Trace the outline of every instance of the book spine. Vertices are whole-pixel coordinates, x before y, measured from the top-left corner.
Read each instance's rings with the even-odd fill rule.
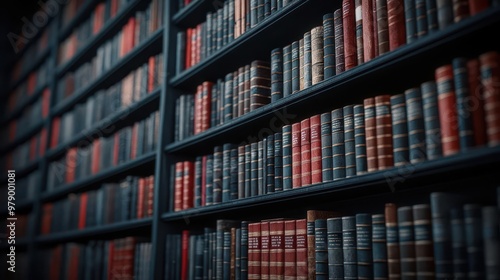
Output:
[[[485,276],[484,271],[484,255],[482,235],[482,219],[481,206],[474,204],[467,204],[463,206],[466,245],[467,253],[468,279],[484,279]]]
[[[283,158],[283,190],[287,190],[292,189],[293,184],[292,183],[293,179],[292,172],[292,161],[293,163],[292,154],[292,125],[285,125],[282,129],[282,140],[283,154],[282,152]]]
[[[372,244],[372,218],[371,214],[366,214],[362,213],[356,215],[356,233],[357,255],[357,271],[358,279],[371,279],[373,276],[373,267]]]
[[[450,215],[449,210],[453,208],[449,200],[448,194],[442,193],[431,193],[430,201],[431,205],[432,225],[432,232],[434,247],[435,266],[436,278],[439,279],[450,279],[453,275],[453,271],[451,238]]]
[[[201,191],[202,187],[202,160],[200,156],[196,157],[195,164],[195,168],[194,175],[195,173],[194,184],[194,188],[195,192],[194,197],[194,207],[200,207],[202,198],[201,200],[202,195]]]
[[[442,153],[440,130],[439,114],[438,105],[437,93],[437,89],[436,85],[434,81],[427,81],[429,82],[424,82],[421,86],[423,110],[424,116],[425,139],[426,153],[427,157],[431,160],[440,157]]]
[[[363,55],[364,63],[374,58],[376,53],[375,36],[376,36],[374,19],[376,18],[376,14],[374,14],[373,0],[362,0],[361,8],[362,10],[362,19]]]
[[[346,163],[345,158],[344,130],[344,124],[343,109],[336,109],[331,112],[332,151],[333,167],[333,180],[341,179],[346,177],[346,172],[345,167]]]
[[[377,144],[376,121],[375,98],[368,98],[364,100],[365,122],[366,145],[367,165],[367,171],[369,172],[373,171],[378,170]]]
[[[311,184],[322,183],[322,154],[321,131],[321,122],[320,115],[315,115],[310,118],[310,140],[311,146],[310,144],[311,150]]]
[[[400,279],[401,277],[400,256],[399,243],[397,209],[395,204],[389,203],[385,205],[385,219],[386,233],[387,251],[387,255],[388,271],[389,279]]]
[[[498,228],[499,230],[499,222],[500,218],[498,209],[493,206],[486,206],[482,208],[482,229],[484,244],[485,275],[486,279],[493,279],[498,278],[498,275],[500,275],[500,238]]]
[[[230,163],[230,154],[232,146],[232,144],[227,143],[223,145],[222,152],[222,202],[226,202],[230,200],[230,182],[231,176],[230,172],[231,168]]]
[[[331,218],[327,219],[327,246],[328,252],[328,271],[329,279],[344,279],[343,266],[343,254],[342,231],[342,218],[339,217],[335,218]]]
[[[354,138],[356,163],[356,174],[359,175],[363,174],[367,172],[366,149],[365,126],[365,120],[364,109],[363,105],[354,105],[353,109],[354,117]]]
[[[281,48],[277,48],[272,50],[271,55],[271,102],[274,102],[283,97],[283,54]]]
[[[452,2],[453,8],[454,22],[457,23],[470,16],[469,0],[453,0],[453,4]]]
[[[211,205],[214,203],[213,198],[214,190],[213,186],[214,180],[214,156],[215,155],[211,154],[207,156],[206,171],[206,196],[205,205]]]
[[[412,206],[412,212],[414,223],[414,232],[416,273],[417,279],[430,278],[435,277],[434,270],[434,260],[432,240],[432,235],[431,212],[429,204],[421,204]]]
[[[285,266],[285,255],[284,257],[285,249],[285,221],[281,220],[276,221],[270,221],[269,225],[270,233],[270,249],[269,272],[269,279],[283,279],[284,272]]]
[[[344,47],[344,43],[343,22],[343,16],[342,9],[338,9],[334,11],[334,33],[335,55],[335,74],[339,74],[345,71]]]
[[[264,221],[260,223],[261,229],[261,241],[260,246],[261,244],[261,252],[260,250],[261,255],[260,259],[261,261],[260,266],[260,279],[269,279],[270,251],[270,240],[269,223],[268,221]]]
[[[241,249],[240,263],[241,271],[241,280],[245,280],[248,279],[249,275],[249,254],[250,250],[249,239],[249,225],[247,221],[242,221],[241,224],[241,241],[240,239]]]
[[[292,161],[291,163],[292,167],[292,187],[297,188],[301,186],[302,181],[301,177],[302,173],[302,168],[301,170],[302,165],[301,142],[301,123],[293,123],[291,131],[291,139]]]
[[[487,0],[470,0],[468,4],[469,4],[469,7],[471,16],[472,16],[481,12],[485,10],[489,7],[489,4]]]
[[[304,39],[304,64],[303,68],[304,78],[304,88],[309,88],[312,84],[312,42],[311,33],[312,32],[308,31],[304,34],[303,41]]]
[[[344,124],[344,136],[345,158],[345,173],[346,177],[351,177],[356,175],[356,157],[355,148],[354,125],[354,118],[353,105],[348,105],[343,108]]]
[[[238,199],[238,152],[237,148],[233,145],[232,147],[233,147],[230,151],[230,173],[229,171],[230,177],[229,187],[230,193],[229,192],[230,197],[230,200],[233,200]]]
[[[470,97],[476,104],[473,109],[472,116],[472,125],[474,133],[474,144],[477,146],[484,146],[487,142],[485,120],[484,101],[482,97],[482,90],[480,89],[480,85],[481,77],[479,67],[479,59],[470,59],[467,63],[468,82],[469,88]]]
[[[417,88],[412,88],[405,91],[405,97],[407,110],[408,128],[409,154],[409,159],[411,163],[418,163],[426,160],[426,153],[425,155],[426,148],[425,143],[426,139],[425,134],[425,128],[423,108],[422,96],[420,88],[416,87]]]
[[[401,261],[401,278],[406,279],[416,278],[415,248],[415,241],[414,236],[413,221],[412,208],[408,206],[398,208],[397,212],[398,218],[399,242],[400,253]]]
[[[437,0],[424,0],[426,1],[427,19],[428,32],[431,33],[436,31],[439,30],[438,16],[437,7]]]
[[[234,239],[235,245],[234,251],[235,250],[235,262],[234,275],[235,273],[234,279],[237,280],[241,280],[241,252],[242,248],[241,243],[241,229],[236,227],[235,231],[235,235]],[[200,277],[201,280],[204,277]]]
[[[354,0],[343,0],[342,5],[343,20],[344,40],[344,50],[345,70],[348,70],[356,66],[357,66],[356,33],[355,13]]]
[[[481,82],[483,86],[483,93],[486,124],[486,128],[488,143],[489,146],[494,146],[500,144],[500,119],[499,115],[500,101],[500,87],[497,86],[500,84],[500,68],[498,64],[499,58],[498,52],[489,52],[481,55],[479,58],[481,66]]]
[[[342,217],[342,227],[343,257],[343,261],[344,279],[358,279],[357,268],[357,258],[356,227],[356,218],[353,216]]]
[[[453,24],[454,18],[452,0],[436,0],[437,16],[439,29],[443,29],[452,24]]]
[[[451,240],[452,259],[453,271],[453,277],[457,279],[467,279],[467,256],[465,240],[465,233],[463,211],[462,207],[456,207],[451,209],[450,210],[450,218]]]
[[[388,260],[387,251],[385,218],[385,214],[373,214],[372,217],[372,229],[373,269],[373,279],[388,279],[388,275],[387,258]]]
[[[417,38],[421,38],[427,35],[428,29],[427,9],[426,4],[426,0],[415,0],[415,12],[416,18]]]
[[[250,102],[251,90],[250,92],[251,84],[251,72],[250,65],[246,65],[245,67],[244,76],[244,102],[244,114],[250,112]]]
[[[388,15],[387,4],[387,0],[376,0],[376,7],[377,29],[378,52],[380,56],[390,50],[389,39]]]
[[[311,30],[311,63],[312,81],[312,85],[316,84],[324,80],[324,59],[323,36],[323,26],[317,26]]]
[[[357,60],[357,65],[364,63],[363,34],[364,30],[363,21],[363,15],[362,0],[354,0],[354,4],[355,26],[356,48]]]
[[[248,226],[248,279],[261,279],[261,228],[260,223],[249,223]]]
[[[184,170],[183,175],[184,173],[183,180],[183,209],[188,209],[193,207],[194,197],[194,163],[189,161],[185,161],[183,167]]]
[[[292,45],[288,45],[283,48],[283,97],[286,97],[292,94]]]
[[[301,182],[300,186],[306,186],[311,184],[311,126],[310,119],[306,118],[300,122],[300,145],[301,149],[300,154],[301,160],[300,158],[301,164]]]
[[[335,45],[334,22],[334,13],[328,13],[323,16],[323,28],[324,34],[323,38],[324,54],[324,78],[326,79],[335,76]]]
[[[388,19],[389,41],[389,48],[391,51],[397,48],[402,45],[404,45],[406,40],[405,27],[404,3],[403,0],[387,0]]]
[[[393,132],[394,162],[394,166],[401,166],[408,163],[409,156],[408,149],[409,151],[408,138],[407,113],[406,108],[405,97],[402,93],[397,95],[391,96],[391,109]]]
[[[318,219],[314,221],[315,243],[315,256],[316,264],[315,262],[316,276],[316,280],[323,280],[328,279],[328,263],[327,230],[327,225],[325,219]]]
[[[230,267],[231,257],[231,231],[224,231],[223,234],[223,245],[222,252],[223,250],[222,267],[222,277],[219,279],[230,279],[231,271]],[[190,261],[194,262],[194,259]]]
[[[181,31],[177,33],[177,47],[176,68],[176,74],[178,74],[182,72],[186,67],[185,63],[186,51],[186,33],[183,31]]]
[[[332,146],[332,138],[331,113],[322,113],[321,116],[321,146],[322,174],[322,178],[323,182],[328,182],[333,180],[333,169]]]
[[[244,115],[244,111],[245,93],[245,79],[244,75],[245,71],[245,67],[240,67],[238,70],[238,98],[237,107],[238,116],[240,116]]]
[[[460,150],[465,151],[473,147],[474,145],[474,136],[472,119],[473,111],[469,109],[470,105],[468,103],[471,97],[471,93],[469,91],[469,78],[466,58],[459,57],[452,60],[454,76],[454,82],[456,97],[458,124],[458,132],[459,136]]]
[[[409,44],[417,40],[418,37],[417,32],[417,22],[415,0],[404,0],[404,13],[405,17],[406,37],[406,43]]]
[[[275,157],[274,153],[275,149],[274,138],[274,134],[272,134],[266,137],[266,148],[265,146],[266,152],[266,162],[265,160],[266,168],[265,177],[265,182],[267,193],[271,193],[275,192],[275,186],[274,182],[275,174],[274,157]]]
[[[245,145],[238,146],[238,199],[246,198],[245,197],[245,147]]]
[[[213,161],[213,204],[217,204],[221,202],[222,202],[222,180],[223,174],[222,170],[223,166],[223,156],[222,154],[223,150],[221,146],[216,146],[215,148],[214,146]]]
[[[451,65],[446,65],[437,68],[435,73],[437,86],[438,98],[439,117],[441,130],[441,138],[443,155],[446,156],[454,154],[458,152],[460,146],[459,142],[458,129],[456,105],[456,98],[453,83],[453,70]]]
[[[228,73],[225,77],[224,89],[223,98],[223,123],[227,122],[234,118],[233,113],[233,73]]]
[[[299,62],[299,43],[298,41],[294,41],[291,45],[291,92],[292,94],[296,93],[301,90],[300,89]]]
[[[308,249],[307,226],[307,219],[301,219],[296,221],[296,275],[297,280],[308,280]]]
[[[304,40],[302,37],[299,41],[299,66],[298,64],[299,70],[298,68],[299,74],[299,90],[303,90],[304,88]]]
[[[393,166],[393,156],[392,133],[392,125],[390,107],[390,95],[381,95],[376,97],[375,98],[375,114],[376,124],[377,146],[377,153],[378,165],[379,171]]]
[[[183,162],[177,162],[175,165],[175,175],[174,196],[174,211],[179,211],[183,210],[183,204],[182,206],[183,200],[183,169]]]
[[[296,220],[289,220],[284,222],[284,267],[283,276],[278,275],[278,278],[283,279],[296,279]]]
[[[250,146],[250,196],[257,196],[258,194],[258,144],[256,143],[251,143]]]
[[[282,136],[282,132],[278,132],[274,134],[274,187],[276,192],[284,190],[283,189],[283,157]]]

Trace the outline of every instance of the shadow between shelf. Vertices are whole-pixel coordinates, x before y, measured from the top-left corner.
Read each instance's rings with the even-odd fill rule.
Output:
[[[47,152],[47,157],[49,160],[63,154],[65,151],[83,141],[91,142],[100,131],[106,129],[107,134],[112,133],[138,117],[146,114],[151,111],[150,109],[154,107],[158,108],[161,88],[157,88],[142,99],[133,104],[129,107],[120,110],[98,122],[94,126],[79,133],[70,140]],[[115,129],[109,130],[110,126],[115,126]]]
[[[433,178],[442,174],[450,173],[461,175],[465,177],[470,176],[468,169],[492,165],[499,166],[500,162],[500,146],[492,148],[488,147],[475,149],[468,152],[412,165],[393,168],[329,182],[253,197],[234,200],[228,202],[176,212],[162,213],[162,220],[166,222],[179,222],[191,218],[203,218],[213,216],[225,212],[249,213],[253,210],[274,204],[287,203],[301,203],[306,199],[312,200],[323,199],[329,199],[333,202],[347,198],[351,199],[373,194],[382,194],[395,193],[410,189],[408,184],[417,180]],[[419,185],[410,187],[418,189]],[[446,177],[439,180],[447,181]],[[402,183],[400,177],[404,179]]]
[[[363,98],[376,95],[376,93],[401,92],[405,89],[415,86],[426,80],[434,78],[434,69],[443,64],[451,62],[451,58],[464,52],[469,51],[475,54],[481,51],[485,51],[483,45],[469,39],[473,38],[487,41],[487,34],[500,24],[500,7],[495,7],[476,16],[455,24],[444,30],[431,34],[413,43],[406,45],[323,81],[299,92],[257,109],[223,124],[183,140],[167,144],[164,152],[171,153],[192,152],[192,149],[199,153],[202,142],[205,146],[221,144],[221,141],[225,141],[239,134],[247,134],[251,131],[257,131],[264,126],[268,126],[273,119],[288,113],[295,114],[294,118],[284,120],[286,124],[293,123],[301,120],[298,116],[309,117],[308,112],[322,113],[348,104],[361,103]],[[174,85],[190,81],[201,69],[196,72],[192,68],[193,72],[187,71],[171,80]],[[457,43],[470,42],[458,50],[454,47]],[[410,71],[408,66],[414,67]],[[490,43],[492,49],[494,44]],[[407,74],[411,71],[412,75]],[[307,110],[303,108],[312,108]]]
[[[35,90],[33,94],[23,101],[21,105],[18,106],[1,122],[3,126],[7,125],[10,121],[18,117],[26,107],[33,103],[39,98],[40,98],[43,91],[49,86],[46,84],[42,85],[44,86],[39,87]]]
[[[66,185],[62,187],[57,187],[51,191],[46,191],[42,193],[41,197],[41,201],[45,202],[53,200],[73,192],[82,191],[96,184],[104,181],[113,177],[123,175],[130,171],[144,166],[148,164],[154,164],[156,157],[156,152],[151,152],[151,153],[141,156],[135,159],[117,166],[109,168],[97,174],[86,177],[72,183]]]
[[[163,28],[161,28],[152,34],[150,38],[147,39],[134,48],[133,50],[122,58],[113,66],[86,87],[76,92],[69,97],[61,101],[50,111],[53,116],[59,115],[66,111],[90,94],[102,87],[114,84],[120,80],[117,76],[124,75],[137,67],[139,62],[143,61],[145,56],[152,55],[161,52],[161,47],[163,35]]]
[[[103,236],[126,231],[137,230],[147,228],[152,225],[152,218],[147,217],[139,220],[135,220],[127,221],[106,225],[101,226],[69,231],[68,232],[56,233],[46,235],[38,236],[35,240],[35,244],[41,244],[60,243],[84,239],[98,239]]]

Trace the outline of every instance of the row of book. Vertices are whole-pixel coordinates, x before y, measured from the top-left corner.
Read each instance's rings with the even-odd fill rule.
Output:
[[[77,14],[82,7],[85,2],[85,0],[76,0],[68,2],[64,7],[63,6],[61,24],[60,28],[64,29],[71,21]],[[125,0],[120,0],[119,1],[115,1],[113,2],[117,3],[121,1],[127,1]]]
[[[219,9],[213,12],[209,11],[206,16],[206,21],[184,31],[177,32],[177,53],[176,68],[178,73],[195,65],[202,61],[252,28],[256,26],[268,17],[280,11],[285,7],[295,1],[266,1],[262,1],[238,0],[229,0],[215,4],[214,6]]]
[[[430,194],[430,203],[405,206],[388,203],[377,213],[359,213],[352,215],[332,211],[308,210],[305,218],[296,219],[282,218],[254,221],[217,220],[216,228],[206,228],[201,232],[185,230],[180,234],[167,235],[166,256],[166,279],[400,279],[497,279],[500,269],[500,230],[499,226],[500,210],[500,188],[498,188],[498,201],[496,206],[483,205],[469,202],[462,195],[438,192]]]
[[[71,35],[62,42],[58,51],[58,64],[63,64],[69,60],[96,35],[101,31],[105,24],[112,20],[119,12],[133,3],[131,0],[125,1],[107,1],[98,3],[89,17],[76,28]],[[158,0],[153,0],[144,11],[137,11],[134,16],[135,20],[135,30],[133,36],[136,36],[135,41],[139,42],[142,40],[139,36],[146,36],[147,32],[152,32],[162,26],[163,16],[163,2]]]
[[[41,229],[41,234],[46,234],[76,230],[111,224],[121,222],[151,217],[153,213],[154,176],[141,177],[133,176],[129,176],[125,179],[116,183],[106,183],[100,186],[98,189],[76,194],[70,194],[66,197],[55,202],[50,202],[43,205]]]
[[[225,75],[224,79],[218,79],[216,83],[206,81],[197,86],[197,92],[193,95],[187,94],[179,96],[176,102],[176,107],[175,140],[178,141],[207,130],[208,128],[220,125],[245,114],[260,107],[264,104],[266,98],[269,94],[270,86],[270,81],[269,76],[270,72],[269,63],[265,61],[256,60],[245,66]]]
[[[78,134],[93,128],[96,129],[95,124],[103,120],[107,117],[125,109],[136,103],[160,86],[163,80],[162,76],[163,58],[162,54],[149,57],[146,63],[129,73],[121,80],[115,84],[103,89],[99,90],[85,100],[79,103],[70,111],[66,112],[60,116],[54,117],[52,121],[52,130],[50,146],[52,149],[70,140]]]
[[[452,63],[440,67],[435,70],[436,81],[428,81],[395,95],[382,95],[364,99],[362,104],[349,105],[307,118],[294,123],[285,125],[278,131],[257,142],[237,144],[228,143],[214,148],[213,154],[198,157],[193,161],[178,162],[175,167],[174,200],[175,211],[285,190],[354,176],[407,164],[413,164],[466,151],[479,146],[495,146],[500,144],[500,70],[499,65],[500,57],[497,52],[486,52],[477,59],[455,58]]]
[[[59,159],[49,163],[49,168],[47,176],[47,192],[52,190],[81,179],[120,165],[135,159],[139,157],[156,151],[159,128],[159,111],[151,113],[148,117],[136,122],[132,125],[120,129],[109,136],[86,140],[81,141],[77,146],[68,148],[66,154]],[[84,146],[85,142],[89,144]]]
[[[126,237],[124,238],[109,240],[92,240],[85,243],[67,243],[58,245],[55,247],[41,251],[38,255],[37,259],[40,265],[37,266],[39,279],[44,280],[80,279],[89,280],[143,280],[150,279],[151,255],[151,242],[137,237]]]
[[[18,202],[27,201],[33,199],[38,188],[41,177],[41,173],[40,169],[36,169],[24,177],[16,178],[16,199]],[[7,203],[4,204],[7,205]]]
[[[36,69],[29,74],[26,79],[10,92],[7,102],[8,106],[3,114],[5,115],[10,113],[17,109],[24,104],[28,98],[44,87],[48,86],[48,83],[51,72],[49,68],[49,61],[48,59]]]
[[[5,163],[5,167],[8,169],[21,169],[41,158],[45,153],[47,137],[47,132],[46,128],[42,128],[41,130],[25,142],[21,144],[16,146],[14,149],[7,151],[4,159]]]
[[[87,62],[83,63],[75,70],[67,73],[58,81],[57,88],[56,104],[68,97],[72,95],[79,90],[86,87],[105,73],[110,69],[122,58],[138,45],[149,38],[160,26],[153,25],[157,29],[152,29],[152,25],[143,17],[138,17],[132,16],[118,33],[109,39],[98,48],[95,56]]]
[[[7,126],[1,128],[2,139],[1,140],[2,145],[6,145],[13,142],[20,137],[31,130],[34,127],[40,124],[40,121],[44,119],[48,116],[50,104],[50,98],[51,94],[50,90],[46,88],[35,102],[27,106],[22,110],[21,115],[14,119],[9,122]]]

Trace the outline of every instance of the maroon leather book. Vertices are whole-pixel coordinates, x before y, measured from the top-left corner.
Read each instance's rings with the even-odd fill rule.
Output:
[[[485,109],[486,127],[488,143],[489,146],[494,146],[500,144],[500,76],[499,59],[500,61],[499,53],[495,51],[491,51],[483,54],[479,57],[481,66],[481,81],[484,89],[483,94]]]
[[[202,157],[202,173],[201,192],[201,206],[205,206],[206,204],[206,192],[207,176],[207,172],[206,168],[207,164],[207,155],[206,155]]]
[[[194,95],[194,134],[197,134],[201,132],[201,120],[203,112],[202,111],[202,92],[203,88],[202,85],[198,85],[197,88],[196,92]]]
[[[101,153],[101,147],[100,138],[94,140],[92,145],[91,168],[92,174],[96,174],[100,171],[100,167],[99,162],[100,164],[99,156]]]
[[[175,165],[175,172],[174,193],[174,211],[179,211],[183,210],[183,176],[184,166],[183,162],[177,162]]]
[[[293,123],[292,126],[292,187],[295,188],[300,187],[302,183],[301,177],[302,173],[301,170],[302,162],[301,164],[302,159],[301,150],[301,123]]]
[[[261,266],[260,271],[260,279],[269,279],[269,275],[270,255],[270,240],[269,221],[263,221],[260,223],[261,235],[261,244],[260,242],[261,247],[260,254],[261,252],[260,262]]]
[[[284,272],[285,266],[285,257],[284,253],[285,247],[285,220],[273,220],[269,222],[270,240],[270,251],[269,258],[270,256],[269,267],[269,275],[270,279],[283,279]]]
[[[385,216],[387,248],[387,255],[388,271],[389,279],[401,279],[400,255],[398,239],[398,234],[397,211],[397,206],[392,203],[386,203],[385,206]]]
[[[441,138],[443,154],[445,156],[457,153],[460,149],[458,130],[456,99],[453,82],[453,69],[451,63],[440,67],[436,69],[435,74],[438,92],[438,103],[441,132]]]
[[[211,104],[212,94],[211,92],[213,84],[212,82],[205,81],[207,82],[203,82],[202,86],[201,101],[201,131],[204,131],[210,128],[211,118]]]
[[[60,117],[58,116],[59,117],[54,117],[54,119],[52,121],[52,131],[51,136],[50,147],[51,149],[56,147],[57,146],[59,141],[60,123]]]
[[[483,94],[483,87],[480,86],[481,76],[480,72],[479,59],[470,59],[467,63],[467,67],[469,87],[469,91],[471,95],[471,100],[474,105],[472,112],[473,129],[474,137],[474,142],[476,146],[482,146],[486,145],[487,141],[486,131],[485,116]]]
[[[373,30],[374,50],[374,57],[376,57],[379,55],[378,44],[379,46],[378,37],[378,19],[377,4],[377,0],[371,0],[372,2],[372,12]]]
[[[307,227],[307,219],[300,219],[296,221],[296,240],[295,238],[296,244],[296,280],[308,280],[308,250]]]
[[[355,8],[353,0],[343,0],[342,5],[343,18],[344,38],[344,43],[345,65],[345,70],[348,70],[356,66],[357,66],[357,45],[356,41],[355,18]]]
[[[390,95],[381,95],[375,97],[375,111],[377,143],[377,153],[378,169],[380,170],[392,167],[393,165],[393,154],[392,131],[392,123],[390,103]]]
[[[300,135],[301,155],[301,182],[300,186],[306,186],[311,184],[311,146],[310,135],[311,137],[310,121],[308,117],[300,122],[301,131]],[[293,134],[293,127],[292,132]],[[292,148],[293,150],[293,145]]]
[[[404,7],[403,0],[387,0],[388,19],[389,41],[389,48],[391,51],[406,43],[405,19],[404,12]]]
[[[468,0],[469,4],[470,14],[473,15],[474,15],[483,11],[487,9],[489,6],[488,0]]]
[[[311,117],[310,116],[311,137],[310,135],[311,147],[311,184],[322,183],[322,154],[321,131],[321,118],[320,113]]]
[[[374,26],[375,23],[374,18],[376,18],[376,14],[374,13],[373,0],[362,0],[362,14],[363,36],[363,43],[364,59],[364,63],[372,59],[376,56],[376,49],[377,49],[375,37],[376,37]]]
[[[189,230],[183,230],[182,232],[181,247],[181,271],[180,276],[181,276],[180,280],[188,280],[188,276],[189,272],[188,270],[189,266],[189,237],[190,235]]]
[[[453,6],[454,22],[458,22],[470,16],[469,0],[453,0]]]
[[[296,220],[289,220],[284,222],[284,275],[285,279],[296,279],[296,224]]]
[[[260,221],[256,223],[249,223],[248,228],[248,279],[260,279],[261,275],[261,248],[260,244],[261,240],[261,226]]]
[[[183,183],[182,192],[183,190],[182,199],[182,209],[188,209],[193,207],[194,201],[194,163],[190,161],[185,161],[183,165]]]
[[[354,0],[355,12],[355,26],[356,44],[357,64],[359,65],[363,63],[364,63],[364,39],[364,29],[363,22],[364,24],[363,14],[364,16],[362,5],[362,0]]]
[[[376,127],[375,110],[375,98],[368,98],[364,100],[365,122],[366,149],[367,159],[367,171],[369,172],[378,170],[377,149]]]
[[[307,210],[307,251],[308,279],[316,279],[316,258],[315,235],[315,221],[318,219],[325,219],[334,217],[337,215],[331,211],[311,210]]]

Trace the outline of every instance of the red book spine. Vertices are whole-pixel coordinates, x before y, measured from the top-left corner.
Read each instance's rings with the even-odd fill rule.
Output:
[[[144,217],[144,207],[145,187],[145,182],[144,178],[139,178],[138,181],[138,190],[137,209],[137,218],[139,219]]]
[[[270,251],[269,258],[270,256],[269,269],[269,275],[270,279],[283,279],[284,271],[284,263],[285,259],[284,252],[285,225],[283,219],[278,221],[272,221],[269,223],[270,237]]]
[[[201,131],[204,131],[210,128],[211,116],[211,105],[212,93],[211,91],[213,84],[212,82],[204,82],[202,85],[202,118]]]
[[[375,42],[375,37],[374,22],[375,24],[374,18],[376,18],[374,11],[373,4],[372,0],[362,0],[362,13],[363,39],[364,63],[372,59],[376,56],[375,51],[376,53],[377,46]]]
[[[99,163],[100,163],[99,158],[100,153],[101,155],[101,143],[99,138],[93,141],[92,148],[92,158],[91,156],[92,161],[91,168],[92,174],[96,174],[99,172],[100,168]]]
[[[301,123],[293,123],[292,126],[292,187],[295,188],[300,187],[302,183],[301,178],[301,173],[302,175],[301,168],[301,145],[300,141],[301,133]]]
[[[347,70],[357,66],[357,47],[355,29],[355,8],[353,0],[343,0],[342,5],[343,18],[344,38],[344,43],[345,65],[345,70]]]
[[[36,72],[31,72],[33,73],[29,74],[28,79],[27,88],[27,92],[29,96],[35,91],[36,83]]]
[[[250,223],[248,226],[248,279],[253,280],[261,279],[261,247],[260,243],[261,239],[261,223]]]
[[[154,195],[154,175],[150,175],[152,176],[147,177],[147,186],[148,190],[147,203],[147,216],[150,217],[153,215],[153,207],[154,199],[153,201]]]
[[[50,91],[47,87],[43,92],[42,97],[42,117],[45,118],[47,117],[49,113],[50,101]]]
[[[405,24],[404,7],[403,0],[387,0],[388,18],[389,40],[389,47],[391,51],[406,43],[406,35]]]
[[[113,152],[113,165],[116,166],[118,165],[119,153],[119,145],[120,143],[119,138],[120,134],[119,132],[114,134]]]
[[[136,158],[137,154],[137,149],[138,133],[138,129],[139,123],[136,122],[132,127],[131,138],[131,145],[130,158],[131,160]]]
[[[307,219],[301,219],[296,221],[296,277],[297,280],[308,280],[308,254],[307,249],[308,251],[307,236]]]
[[[479,58],[481,65],[481,70],[482,84],[484,89],[483,93],[486,124],[486,128],[488,143],[489,146],[494,146],[500,144],[500,82],[499,53],[494,51],[482,54]]]
[[[453,6],[454,22],[458,22],[470,16],[469,1],[467,0],[453,0]]]
[[[40,157],[42,157],[45,153],[47,142],[47,130],[45,127],[41,130],[40,137],[40,141],[39,150],[38,152]]]
[[[372,2],[372,15],[371,15],[373,23],[373,37],[374,53],[374,57],[377,57],[379,54],[379,49],[378,44],[379,46],[378,37],[378,31],[377,4],[376,5],[377,0],[371,0]],[[366,59],[366,54],[365,57]]]
[[[47,203],[43,205],[43,213],[42,218],[41,233],[44,234],[49,234],[51,230],[51,224],[52,216],[53,204],[51,203]]]
[[[185,61],[185,67],[186,69],[191,67],[191,43],[192,29],[190,28],[189,27],[186,31],[186,42]]]
[[[116,16],[116,14],[118,10],[118,1],[120,0],[111,0],[111,6],[110,13],[110,17],[112,17]]]
[[[132,50],[135,46],[137,42],[135,42],[135,29],[136,21],[135,17],[131,17],[129,20],[129,47],[128,51]]]
[[[270,254],[269,256],[270,250],[270,241],[269,222],[267,221],[262,221],[260,226],[261,232],[261,244],[260,242],[261,247],[260,248],[261,256],[260,261],[261,259],[260,279],[269,279],[269,268]]]
[[[9,141],[14,141],[16,137],[16,132],[17,122],[16,120],[9,122]]]
[[[147,87],[148,92],[152,92],[154,90],[155,80],[154,82],[155,76],[155,60],[154,56],[150,56],[148,62],[148,89]]]
[[[94,12],[93,25],[93,33],[94,35],[98,33],[102,27],[104,14],[105,4],[106,3],[99,3],[96,7]]]
[[[143,218],[149,216],[147,215],[148,201],[149,191],[148,184],[148,180],[145,176],[143,179],[143,189],[144,187],[143,195],[142,210],[143,216],[142,216]]]
[[[78,280],[79,260],[80,251],[78,245],[74,244],[71,244],[69,262],[69,272],[68,279],[71,280]]]
[[[206,186],[207,180],[206,176],[207,170],[206,171],[207,161],[207,157],[206,155],[202,157],[202,175],[201,194],[201,206],[205,206],[206,204]]]
[[[313,184],[322,182],[322,149],[321,144],[322,146],[321,139],[321,118],[319,114],[313,116],[310,118],[311,134],[310,138],[311,140],[311,183]]]
[[[80,195],[80,199],[79,220],[78,227],[79,229],[83,229],[85,228],[86,220],[87,202],[88,200],[88,195],[87,193],[83,193]]]
[[[121,265],[122,269],[122,279],[134,279],[134,258],[135,242],[135,238],[131,237],[128,237],[124,239],[123,248],[121,255],[122,263]]]
[[[66,183],[70,183],[74,181],[75,179],[75,170],[77,162],[77,149],[75,148],[70,148],[67,153],[66,156],[66,176],[65,181]]]
[[[58,116],[59,117],[55,117],[52,122],[52,131],[50,144],[50,148],[55,148],[58,144],[59,139],[60,123],[60,117]]]
[[[474,15],[483,11],[487,9],[489,6],[488,0],[469,0],[469,4],[470,12],[471,15]]]
[[[108,258],[107,277],[108,280],[112,280],[114,276],[115,272],[114,270],[115,258],[115,244],[116,240],[114,241],[109,242],[108,249],[108,254],[107,258]]]
[[[438,92],[438,104],[441,133],[441,137],[443,153],[444,156],[450,155],[459,152],[460,148],[459,142],[458,127],[456,104],[456,96],[454,91],[453,78],[453,70],[452,65],[445,65],[436,69],[435,74]]]
[[[202,37],[201,39],[202,24],[198,24],[197,26],[196,33],[197,31],[196,42],[196,60],[195,58],[196,64],[200,62],[201,60],[201,45]]]
[[[194,96],[194,106],[195,110],[194,111],[194,134],[197,134],[201,132],[201,128],[202,108],[202,85],[197,85],[197,90]]]
[[[181,211],[183,208],[183,172],[184,168],[183,166],[183,162],[177,162],[175,166],[175,175],[174,196],[174,211]]]
[[[295,279],[296,275],[296,221],[294,220],[284,221],[284,275],[285,279]]]
[[[198,49],[197,42],[197,35],[198,35],[197,31],[197,27],[195,27],[191,29],[191,51],[190,56],[191,54],[190,62],[191,60],[191,66],[196,65],[196,53]]]
[[[50,277],[49,279],[55,280],[59,280],[60,278],[60,273],[61,269],[60,268],[60,264],[62,261],[62,245],[58,245],[57,247],[52,250],[50,259],[51,261],[50,271],[49,273]]]
[[[484,105],[483,94],[483,89],[480,85],[480,68],[478,59],[472,59],[467,62],[468,79],[469,85],[469,89],[471,96],[471,100],[473,105],[472,112],[473,127],[474,137],[474,142],[476,146],[482,146],[486,145],[487,141],[485,119]]]
[[[183,184],[182,209],[188,209],[193,207],[194,195],[194,163],[190,161],[185,161],[183,165]]]
[[[390,95],[375,96],[375,113],[377,146],[377,152],[378,166],[379,170],[389,168],[393,166],[393,154],[392,131],[392,123],[390,101]]]
[[[30,161],[34,160],[36,157],[36,153],[37,137],[33,137],[30,139],[29,152],[29,157]]]
[[[378,170],[377,143],[376,130],[375,107],[375,98],[368,98],[364,100],[365,122],[366,147],[367,159],[367,171],[369,172]]]
[[[301,158],[301,182],[300,186],[305,186],[311,184],[311,143],[310,139],[311,133],[310,122],[309,118],[301,121],[300,124],[300,144],[301,150],[300,148]]]

